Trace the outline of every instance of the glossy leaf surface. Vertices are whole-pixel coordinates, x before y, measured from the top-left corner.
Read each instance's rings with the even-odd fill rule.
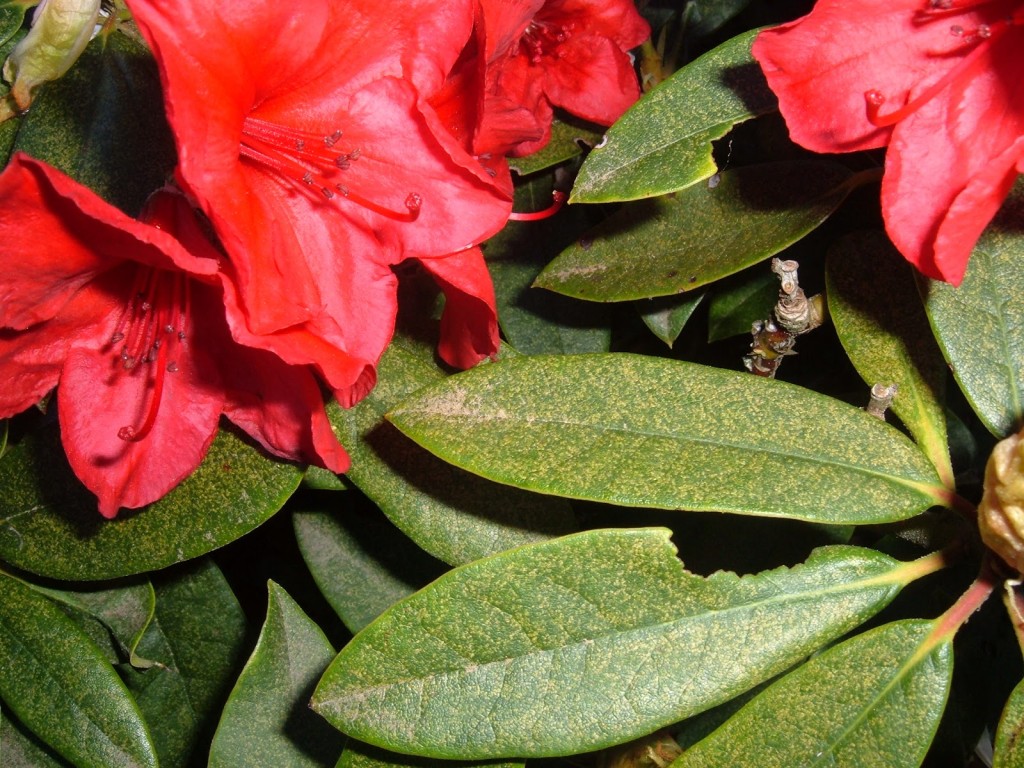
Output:
[[[384,414],[408,394],[424,386],[444,380],[445,375],[433,361],[432,347],[399,338],[392,343],[379,364],[377,388],[355,407],[345,411],[335,404],[329,406],[328,415],[343,434],[358,434],[358,439],[345,441],[353,462],[347,478],[374,501],[395,525],[426,551],[449,564],[460,564],[505,549],[574,530],[575,522],[567,503],[499,485],[449,465],[415,445],[384,420]]]
[[[1020,768],[1024,763],[1024,680],[1013,689],[1013,690],[1003,710],[995,737],[993,768]]]
[[[382,515],[375,517],[357,510],[346,510],[337,514],[312,511],[294,513],[293,524],[297,541],[304,560],[320,591],[349,630],[355,634],[394,603],[408,596],[446,570],[444,564],[432,558],[399,531]]]
[[[898,391],[891,407],[935,465],[941,477],[952,487],[953,471],[950,462],[943,404],[945,391],[946,365],[932,335],[916,287],[912,270],[881,232],[859,233],[839,242],[829,253],[827,292],[829,312],[843,346],[868,388],[876,384],[897,384]]]
[[[606,134],[605,140],[591,152],[581,169],[569,202],[595,203],[639,199],[677,191],[710,177],[718,170],[712,155],[712,142],[722,137],[736,124],[777,108],[775,98],[769,90],[760,69],[749,53],[756,30],[732,39],[682,68],[635,104]]]
[[[741,578],[721,571],[705,579],[685,572],[664,529],[591,531],[514,550],[457,569],[386,612],[343,649],[323,677],[312,700],[314,708],[350,736],[394,750],[427,756],[465,759],[570,754],[626,741],[717,704],[778,673],[815,648],[855,626],[886,604],[900,590],[900,564],[874,551],[840,546],[816,550],[806,564]]]
[[[926,621],[910,620],[882,626],[835,646],[765,689],[726,723],[671,764],[673,768],[762,768],[766,766],[833,765],[855,768],[915,768],[920,765],[936,732],[949,690],[953,666],[951,642],[933,648],[926,642],[935,624]]]
[[[169,574],[157,576],[154,587],[157,599],[155,615],[138,646],[138,653],[153,663],[145,670],[123,664],[119,670],[149,725],[161,766],[187,765],[197,755],[206,753],[218,712],[243,662],[246,622],[241,607],[221,572],[211,561],[205,559]]]
[[[311,621],[281,587],[270,581],[267,617],[255,648],[225,705],[210,753],[209,768],[233,768],[240,766],[275,768],[282,766],[306,767],[331,766],[342,748],[342,737],[308,709],[307,702],[315,682],[334,655],[333,649],[317,625]]]
[[[297,466],[273,460],[229,432],[221,430],[200,467],[163,499],[138,511],[124,511],[113,521],[103,520],[97,511],[95,497],[82,487],[69,468],[55,428],[33,434],[0,458],[0,484],[6,491],[0,498],[0,557],[24,570],[59,579],[100,580],[141,573],[191,559],[238,539],[276,513],[298,485],[302,473]]]
[[[23,724],[57,752],[76,765],[116,768],[131,766],[157,766],[157,756],[147,728],[133,699],[103,654],[50,599],[34,591],[28,584],[0,573],[0,696]]]
[[[922,286],[926,309],[937,339],[958,383],[980,419],[993,434],[1001,438],[1019,429],[1024,421],[1024,303],[1020,300],[1024,292],[1024,233],[1024,189],[1013,195],[976,245],[962,283],[958,288],[934,280]]]
[[[539,275],[534,285],[567,295],[594,301],[618,301],[669,295],[692,290],[737,272],[775,254],[813,230],[834,211],[850,191],[851,171],[833,162],[818,159],[748,166],[714,175],[716,183],[694,185],[676,194],[626,205],[586,235],[586,248],[577,241],[559,254]]]
[[[802,388],[746,374],[673,361],[621,354],[523,357],[482,366],[415,393],[388,415],[399,429],[447,461],[500,482],[552,494],[632,506],[721,511],[794,518],[827,523],[859,523],[891,521],[912,516],[934,504],[942,488],[927,458],[902,433],[859,410]],[[842,439],[822,440],[821,423]]]

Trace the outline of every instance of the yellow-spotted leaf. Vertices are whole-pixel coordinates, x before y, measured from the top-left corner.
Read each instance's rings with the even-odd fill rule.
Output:
[[[394,751],[435,758],[476,759],[574,754],[628,741],[716,705],[783,671],[812,651],[857,626],[889,602],[905,583],[927,571],[916,563],[903,564],[873,550],[842,546],[817,549],[804,564],[743,577],[720,571],[706,578],[685,572],[665,529],[596,530],[511,550],[458,568],[396,605],[357,635],[337,656],[318,685],[312,703],[314,709],[351,737]]]
[[[697,743],[671,764],[671,768],[784,768],[816,765],[849,768],[918,768],[935,734],[946,702],[953,670],[952,641],[930,642],[934,621],[906,620],[877,628],[835,646],[769,686],[708,737]]]
[[[834,524],[887,522],[907,518],[943,500],[948,495],[926,456],[898,430],[847,404],[783,382],[682,362],[625,354],[524,357],[483,365],[421,390],[396,406],[388,417],[403,432],[441,458],[492,480],[543,493],[631,506],[718,511],[793,518]]]

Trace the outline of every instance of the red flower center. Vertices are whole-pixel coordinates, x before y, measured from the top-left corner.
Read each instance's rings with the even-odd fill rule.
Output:
[[[143,422],[139,426],[128,425],[119,429],[118,438],[131,442],[141,441],[149,434],[156,420],[162,397],[166,375],[179,371],[175,353],[186,337],[185,328],[190,302],[190,282],[186,275],[138,265],[129,300],[123,309],[115,330],[109,341],[111,348],[121,347],[117,353],[120,367],[131,375],[144,375],[151,390],[150,399]]]
[[[361,157],[359,147],[344,153],[339,147],[343,135],[340,129],[329,135],[319,136],[249,117],[243,123],[240,156],[270,169],[302,189],[314,191],[327,200],[334,200],[339,196],[375,213],[394,220],[410,222],[417,218],[422,204],[421,195],[411,192],[404,201],[404,210],[394,210],[371,200],[341,181],[343,174]]]
[[[1024,10],[1018,9],[990,23],[981,23],[967,29],[962,24],[952,24],[949,28],[950,34],[961,41],[961,48],[935,54],[941,56],[964,54],[944,75],[903,106],[883,115],[880,110],[886,101],[885,95],[877,89],[871,89],[865,92],[867,118],[874,125],[880,127],[891,126],[912,114],[954,82],[984,54],[992,43],[1011,28],[1024,23]],[[971,11],[980,6],[991,6],[999,0],[929,0],[925,9],[918,13],[918,22],[927,23]]]
[[[570,22],[560,23],[553,21],[544,21],[537,15],[525,29],[520,39],[514,47],[512,53],[516,56],[524,47],[526,55],[532,63],[536,64],[540,63],[544,56],[548,55],[556,48],[570,38],[575,25]]]

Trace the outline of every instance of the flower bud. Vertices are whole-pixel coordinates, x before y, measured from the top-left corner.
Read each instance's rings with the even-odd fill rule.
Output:
[[[983,542],[1017,571],[1024,573],[1024,431],[1000,441],[995,447],[990,457],[986,468],[983,497],[979,509],[979,526]]]
[[[3,76],[12,86],[10,97],[19,111],[26,111],[31,103],[33,90],[41,84],[61,77],[76,61],[93,35],[101,4],[100,0],[43,0],[36,8],[30,31],[9,56],[3,67]]]

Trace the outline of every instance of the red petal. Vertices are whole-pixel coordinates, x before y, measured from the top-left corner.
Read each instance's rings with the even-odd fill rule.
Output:
[[[99,499],[99,513],[111,519],[121,507],[138,508],[162,497],[198,467],[215,435],[224,400],[219,381],[202,344],[187,343],[194,339],[203,339],[202,330],[188,325],[186,343],[175,346],[176,372],[165,372],[164,389],[152,431],[138,442],[129,442],[117,437],[122,427],[142,424],[152,404],[151,375],[157,363],[142,364],[126,372],[116,354],[92,345],[75,346],[68,354],[58,393],[58,410],[65,449],[74,472]],[[115,314],[103,330],[104,338],[113,333],[117,319]],[[199,286],[194,286],[193,300],[200,303]]]
[[[102,335],[105,331],[104,322],[119,309],[119,303],[95,283],[78,291],[61,309],[57,316],[24,331],[0,330],[0,378],[4,383],[0,390],[0,418],[7,418],[29,408],[56,386],[69,348],[74,343],[93,344],[99,348],[106,340]],[[106,276],[99,283],[111,283]]]
[[[225,353],[221,359],[227,401],[224,412],[230,420],[244,430],[272,454],[286,459],[316,464],[337,473],[347,472],[351,462],[335,436],[328,421],[319,387],[308,368],[287,365],[271,353],[233,345],[224,347]]]
[[[198,274],[214,274],[217,263],[193,257],[171,236],[129,217],[56,169],[16,152],[0,177],[0,201],[6,214],[0,222],[0,234],[3,242],[0,257],[0,327],[23,329],[53,317],[75,293],[99,275],[127,259],[162,267],[177,267]]]
[[[545,91],[551,102],[584,119],[603,125],[611,125],[640,97],[639,86],[630,57],[618,48],[612,40],[594,35],[575,35],[558,48],[558,56],[544,71]]]
[[[905,103],[911,91],[920,92],[959,63],[960,55],[943,55],[964,46],[950,31],[953,20],[941,16],[922,23],[917,14],[927,6],[923,0],[862,0],[854,5],[846,0],[819,0],[810,14],[791,23],[760,33],[751,50],[762,67],[772,90],[779,98],[779,106],[794,141],[816,152],[844,152],[883,146],[889,139],[891,128],[879,128],[868,122],[864,92],[878,89],[895,109]],[[968,29],[983,21],[976,13],[959,14],[954,22]]]
[[[441,336],[438,347],[439,354],[444,361],[457,368],[468,368],[497,353],[499,340],[494,288],[480,248],[474,248],[439,258],[422,259],[421,264],[430,272],[445,294],[445,305],[441,320]]]
[[[895,127],[887,156],[882,188],[882,202],[887,231],[899,250],[924,273],[934,278],[960,283],[976,239],[995,214],[1017,176],[1016,165],[1022,157],[1021,138],[1024,134],[1024,84],[1004,74],[1019,72],[1024,65],[1024,35],[1009,33],[999,40],[955,82]]]
[[[357,273],[353,276],[359,281],[358,299],[346,301],[344,295],[337,295],[337,305],[332,305],[306,323],[271,333],[259,334],[250,330],[233,282],[225,275],[223,280],[225,309],[232,336],[243,345],[272,352],[287,363],[295,365],[312,365],[332,388],[339,402],[347,408],[369,393],[376,381],[375,365],[392,336],[397,308],[396,296],[397,282],[389,268],[358,260],[352,264]],[[339,275],[325,278],[327,285],[337,286],[340,291],[349,285]],[[339,270],[343,272],[347,262],[339,259]],[[338,323],[332,314],[345,318],[345,322]],[[332,246],[325,243],[328,253]]]

